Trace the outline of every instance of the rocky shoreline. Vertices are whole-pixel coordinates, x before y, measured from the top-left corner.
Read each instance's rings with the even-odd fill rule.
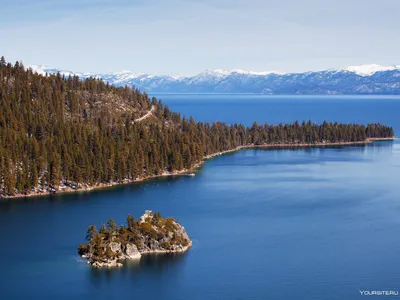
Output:
[[[49,186],[47,189],[38,188],[27,194],[23,193],[12,195],[8,195],[0,194],[0,198],[8,199],[19,198],[23,198],[37,196],[42,196],[54,194],[73,193],[73,192],[88,191],[116,186],[119,185],[141,182],[156,178],[172,176],[185,175],[194,171],[202,165],[207,160],[217,156],[238,151],[244,149],[271,148],[276,148],[280,149],[287,148],[301,148],[324,147],[344,146],[359,145],[363,145],[372,143],[375,141],[392,141],[397,139],[396,137],[389,138],[370,138],[363,141],[347,142],[324,143],[306,144],[302,143],[298,144],[264,144],[260,145],[250,144],[237,147],[232,149],[211,154],[204,156],[203,160],[193,165],[191,168],[187,169],[176,170],[172,172],[165,171],[161,174],[157,175],[152,175],[140,177],[133,179],[126,179],[121,181],[106,183],[102,183],[94,185],[82,184],[78,185],[74,183],[63,182],[57,191]]]
[[[78,248],[78,252],[81,257],[87,260],[89,266],[97,268],[101,268],[122,267],[125,260],[139,260],[143,254],[176,253],[181,253],[185,252],[192,246],[192,242],[189,237],[184,227],[172,218],[163,219],[159,213],[148,210],[136,222],[132,216],[128,216],[126,226],[116,227],[114,220],[109,220],[106,228],[103,224],[98,233],[96,229],[93,225],[89,226],[86,238],[88,242],[87,244],[81,244]]]

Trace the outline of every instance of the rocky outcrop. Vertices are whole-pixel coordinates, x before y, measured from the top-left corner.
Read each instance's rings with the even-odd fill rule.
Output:
[[[125,248],[125,258],[128,259],[136,259],[141,257],[141,254],[138,250],[137,246],[133,244],[127,244]]]
[[[116,227],[114,220],[109,220],[106,226],[102,225],[99,233],[93,225],[88,228],[87,237],[88,243],[78,246],[78,252],[82,257],[87,259],[88,264],[93,267],[121,267],[124,260],[131,259],[140,259],[142,254],[184,252],[189,249],[192,243],[184,227],[172,218],[163,219],[159,213],[154,213],[151,211],[146,211],[144,215],[136,222],[132,216],[127,217],[127,226]]]

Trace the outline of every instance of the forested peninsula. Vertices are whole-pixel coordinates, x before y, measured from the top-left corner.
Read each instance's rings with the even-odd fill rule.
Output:
[[[252,147],[312,146],[365,143],[378,139],[391,139],[394,135],[393,128],[379,124],[342,124],[326,122],[319,124],[308,121],[274,125],[254,123],[250,128],[241,124],[209,123],[197,122],[192,118],[188,119],[170,111],[168,106],[138,90],[127,87],[115,87],[95,78],[89,78],[83,81],[76,77],[67,77],[56,74],[43,76],[25,68],[21,62],[9,63],[1,56],[0,63],[0,197],[26,196],[96,188],[186,172],[201,164],[205,159],[226,152]]]

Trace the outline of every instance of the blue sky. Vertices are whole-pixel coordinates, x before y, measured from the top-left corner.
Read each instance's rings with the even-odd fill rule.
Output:
[[[279,70],[285,72],[305,71],[374,63],[386,65],[400,64],[400,41],[398,33],[400,29],[400,1],[396,0],[234,0],[87,0],[6,0],[0,0],[2,11],[0,21],[0,55],[4,55],[8,61],[23,60],[25,65],[42,64],[75,71],[110,72],[125,70],[158,74],[172,74],[191,75],[207,69],[241,69],[257,71]]]

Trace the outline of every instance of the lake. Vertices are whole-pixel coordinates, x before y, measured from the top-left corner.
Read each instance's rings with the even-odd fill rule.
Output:
[[[400,290],[400,239],[399,235],[400,217],[400,141],[390,141],[361,146],[288,150],[244,150],[214,158],[206,162],[194,177],[178,176],[87,192],[13,200],[0,200],[0,225],[2,229],[0,253],[0,299],[112,299],[116,298],[165,299],[332,299],[348,300],[362,299],[359,290]],[[272,124],[306,120],[368,123],[380,122],[394,127],[396,134],[400,133],[400,97],[357,97],[229,95],[158,95],[174,111],[193,116],[198,121],[221,121],[251,125],[253,121]],[[186,254],[145,256],[138,262],[129,262],[122,269],[96,270],[88,267],[77,254],[78,245],[83,243],[88,225],[93,224],[98,226],[113,217],[118,224],[124,224],[128,212],[138,218],[147,209],[160,212],[164,217],[173,216],[185,227],[194,245]]]

